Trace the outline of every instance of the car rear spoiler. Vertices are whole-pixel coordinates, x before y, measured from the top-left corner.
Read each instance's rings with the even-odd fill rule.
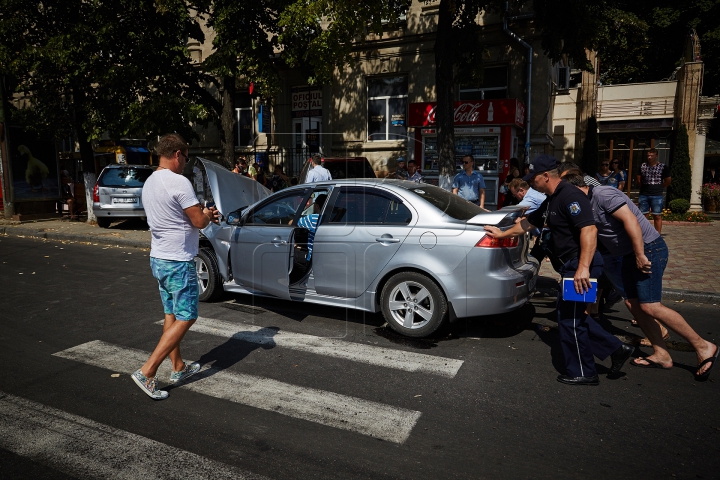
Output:
[[[478,214],[467,221],[466,224],[479,225],[493,225],[499,228],[510,227],[514,224],[516,220],[522,216],[528,207],[508,206],[501,209],[501,210]]]

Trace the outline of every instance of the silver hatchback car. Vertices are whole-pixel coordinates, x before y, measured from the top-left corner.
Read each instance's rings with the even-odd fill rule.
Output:
[[[107,228],[112,221],[134,217],[145,217],[145,212],[141,201],[142,188],[146,180],[156,168],[156,166],[111,164],[105,167],[99,176],[93,192],[93,212],[100,227]]]
[[[280,191],[252,204],[225,188],[221,191],[216,187],[228,184],[227,171],[211,162],[204,162],[208,181],[219,210],[226,215],[220,225],[212,225],[205,229],[200,252],[196,260],[202,300],[209,300],[224,291],[349,308],[371,312],[382,312],[391,328],[406,336],[421,337],[431,334],[449,317],[460,318],[509,312],[524,305],[534,292],[539,266],[535,260],[527,256],[527,238],[496,240],[486,235],[483,226],[511,227],[524,210],[515,206],[491,213],[438,187],[406,181],[371,179],[342,180],[300,185]]]

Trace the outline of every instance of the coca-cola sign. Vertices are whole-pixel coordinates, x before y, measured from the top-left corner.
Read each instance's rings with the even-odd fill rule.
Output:
[[[454,102],[453,116],[455,125],[511,125],[524,126],[525,109],[524,105],[515,99],[498,99],[496,100],[485,100],[463,101]],[[433,102],[409,104],[409,112],[410,126],[417,127],[436,126],[437,103]]]

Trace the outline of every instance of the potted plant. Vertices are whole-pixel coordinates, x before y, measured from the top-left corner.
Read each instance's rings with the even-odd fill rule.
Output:
[[[719,206],[720,200],[720,185],[713,183],[706,183],[702,185],[701,189],[698,193],[700,194],[703,201],[703,207],[706,212],[713,213],[717,212]]]

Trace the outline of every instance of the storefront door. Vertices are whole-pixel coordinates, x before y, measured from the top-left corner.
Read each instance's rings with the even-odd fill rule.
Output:
[[[323,154],[320,138],[322,131],[322,121],[321,117],[304,117],[293,119],[293,172],[299,173],[303,165],[307,160],[309,156],[315,153]]]

